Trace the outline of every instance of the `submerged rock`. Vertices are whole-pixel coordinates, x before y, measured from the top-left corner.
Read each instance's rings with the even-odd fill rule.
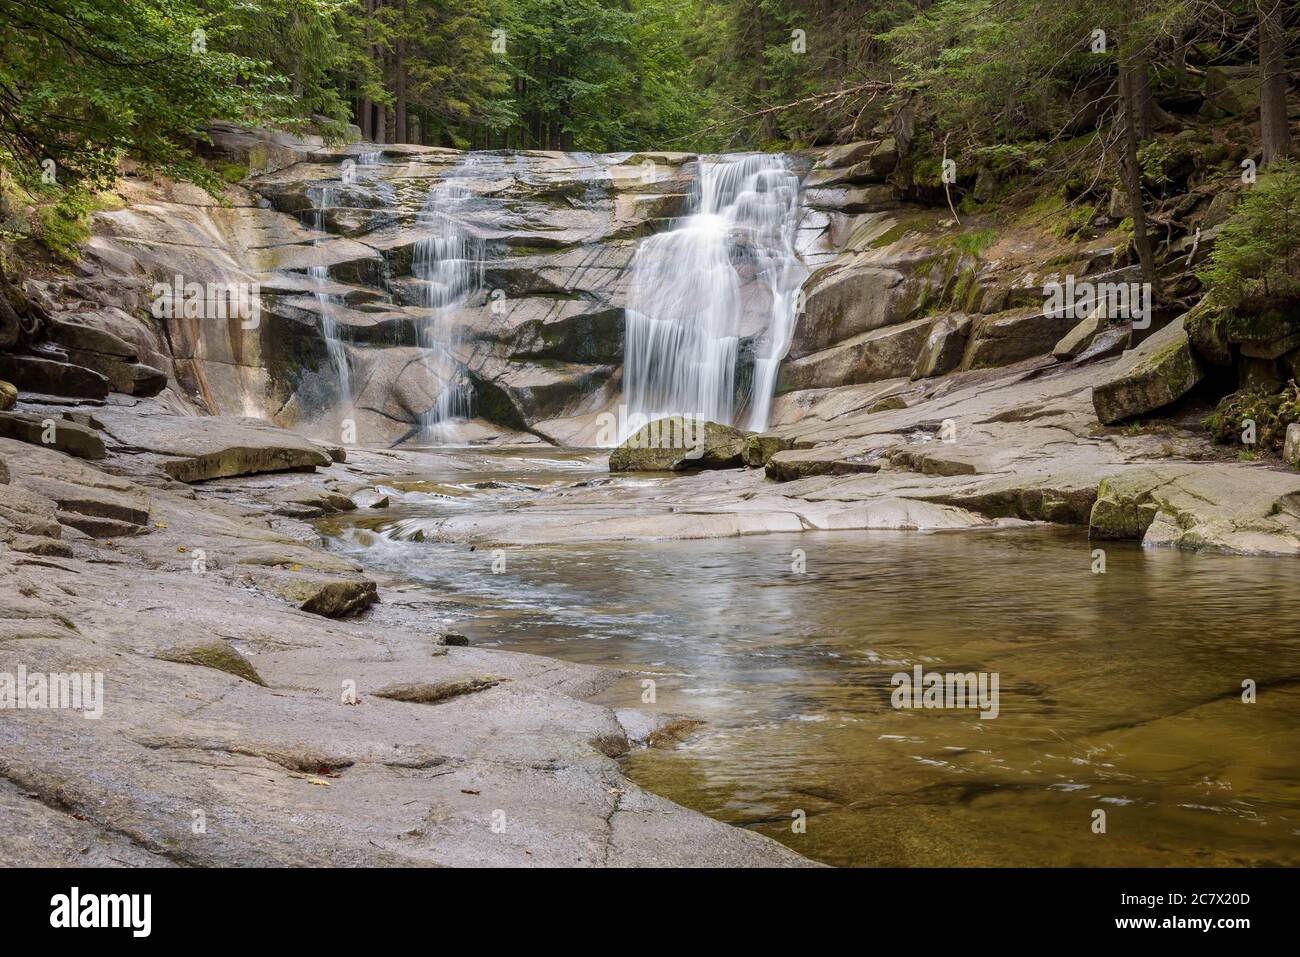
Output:
[[[716,423],[676,416],[672,416],[649,423],[611,452],[608,465],[611,472],[634,471],[681,471],[693,469],[722,469],[737,468],[744,465],[743,454],[746,441],[752,433]]]
[[[1150,337],[1137,347],[1124,355],[1111,371],[1109,379],[1093,389],[1093,401],[1099,420],[1108,425],[1162,408],[1183,396],[1203,378],[1202,367],[1190,348],[1181,318]]]

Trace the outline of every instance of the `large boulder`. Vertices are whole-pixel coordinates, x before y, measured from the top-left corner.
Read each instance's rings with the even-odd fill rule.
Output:
[[[742,462],[749,468],[763,468],[774,454],[792,449],[808,447],[808,443],[802,442],[786,437],[770,433],[752,435],[747,438],[742,450]]]
[[[867,383],[910,376],[915,368],[918,357],[926,345],[932,320],[921,318],[858,335],[814,354],[783,363],[778,376],[778,393]]]
[[[143,363],[97,352],[69,350],[68,357],[73,362],[97,372],[108,379],[112,391],[139,397],[151,397],[157,395],[167,386],[167,376],[163,371]]]
[[[851,263],[845,266],[818,271],[805,286],[805,307],[794,332],[788,352],[788,359],[796,359],[818,352],[855,336],[912,318],[919,297],[902,272],[885,266],[863,263]]]
[[[1130,417],[1154,411],[1168,405],[1183,396],[1203,378],[1202,367],[1190,347],[1181,317],[1159,331],[1125,354],[1110,371],[1109,379],[1093,389],[1093,403],[1099,419],[1103,424],[1110,425]]]
[[[1076,324],[1076,320],[1066,315],[1054,315],[1039,304],[985,316],[973,327],[963,363],[964,369],[973,369],[1006,366],[1032,357],[1049,354],[1066,333]]]
[[[865,160],[872,155],[878,144],[872,141],[859,141],[828,148],[818,164],[819,168],[833,169],[853,166]]]
[[[1076,357],[1090,346],[1106,325],[1107,321],[1104,311],[1097,309],[1079,322],[1060,340],[1052,350],[1053,357],[1060,361],[1068,361]]]
[[[673,416],[650,422],[610,453],[609,466],[610,472],[643,471],[678,471],[694,469],[724,469],[744,466],[743,454],[746,442],[752,433],[713,422]]]

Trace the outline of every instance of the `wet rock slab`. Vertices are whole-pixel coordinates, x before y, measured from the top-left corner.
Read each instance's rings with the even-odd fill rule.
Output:
[[[330,465],[333,459],[315,444],[292,433],[269,426],[259,420],[240,417],[183,417],[107,411],[100,415],[104,430],[120,451],[131,453],[150,453],[161,457],[161,468],[169,476],[183,482],[198,482],[211,479],[268,472],[307,470]]]

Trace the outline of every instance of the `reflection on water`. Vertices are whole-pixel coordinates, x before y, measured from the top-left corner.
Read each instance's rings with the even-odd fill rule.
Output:
[[[351,522],[337,546],[474,605],[476,617],[455,624],[476,643],[631,669],[634,673],[601,696],[613,706],[641,706],[641,678],[655,678],[658,710],[689,714],[708,723],[678,748],[636,751],[627,770],[643,786],[721,819],[761,831],[818,860],[845,865],[1179,865],[1300,863],[1300,594],[1294,562],[1191,554],[1108,544],[1106,574],[1092,574],[1091,546],[1079,531],[1032,529],[936,534],[863,532],[768,536],[737,539],[505,549],[505,571],[493,575],[490,552],[374,535],[399,521],[539,495],[535,489],[588,479],[575,462],[555,461],[547,469],[504,478],[456,474],[454,487],[435,478],[390,510]],[[998,673],[1000,714],[982,721],[977,710],[894,710],[890,676],[920,664],[926,671]],[[1249,679],[1258,687],[1258,703],[1241,702],[1242,682]],[[806,813],[806,834],[791,830],[795,811]],[[1093,832],[1097,809],[1105,811],[1105,834]]]

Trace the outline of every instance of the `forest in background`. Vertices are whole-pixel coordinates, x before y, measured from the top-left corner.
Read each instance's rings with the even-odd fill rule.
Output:
[[[1144,133],[1152,131],[1151,89],[1177,87],[1191,69],[1271,58],[1281,87],[1300,17],[1289,0],[886,0],[108,0],[0,0],[0,146],[16,161],[37,162],[49,156],[75,173],[93,171],[120,150],[151,161],[182,158],[188,140],[208,118],[310,124],[339,136],[353,122],[369,140],[467,148],[532,148],[601,151],[677,148],[693,150],[773,149],[825,144],[862,136],[882,109],[920,95],[956,148],[1044,140],[1093,128],[1118,101],[1117,79],[1126,60],[1134,68]],[[1076,92],[1097,91],[1087,115],[1077,115]]]
[[[1154,276],[1146,208],[1169,191],[1190,141],[1266,165],[1293,152],[1286,93],[1297,54],[1300,11],[1292,0],[813,0],[43,0],[0,0],[0,214],[37,204],[47,247],[72,249],[100,187],[118,175],[124,159],[214,188],[226,172],[199,161],[195,149],[208,122],[218,119],[320,133],[334,141],[353,135],[384,143],[417,143],[470,149],[659,150],[721,151],[794,149],[893,135],[903,159],[893,179],[916,200],[988,205],[1027,188],[1062,199],[1082,224],[1117,190],[1128,194],[1135,258]],[[945,159],[959,171],[950,183],[940,175]],[[1232,99],[1250,101],[1249,109],[1224,108]]]

